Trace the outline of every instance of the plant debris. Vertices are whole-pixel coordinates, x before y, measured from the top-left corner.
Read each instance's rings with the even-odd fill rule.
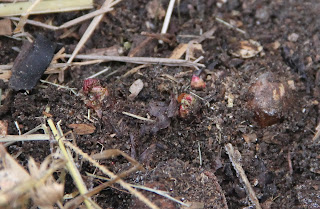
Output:
[[[136,0],[129,1],[113,0],[96,1],[90,11],[63,12],[61,8],[54,14],[33,14],[39,5],[51,6],[48,0],[27,1],[28,6],[19,11],[19,17],[7,17],[13,26],[19,25],[20,32],[0,37],[0,94],[1,98],[0,111],[3,132],[0,141],[22,169],[16,173],[30,177],[31,182],[10,171],[2,180],[14,186],[0,198],[4,203],[0,208],[14,204],[20,208],[158,208],[239,208],[260,207],[264,209],[318,207],[319,158],[320,114],[319,108],[320,90],[320,43],[318,21],[320,3],[316,1],[272,1],[206,0],[164,1]],[[59,48],[44,74],[40,74],[40,84],[33,87],[32,91],[15,91],[8,87],[12,67],[24,40],[33,40],[37,33],[52,38]],[[32,173],[42,173],[53,178],[53,184],[45,178],[40,178]],[[61,191],[54,183],[63,185],[65,191]],[[29,156],[33,156],[35,163],[30,162]],[[43,163],[49,157],[48,167]],[[15,181],[10,181],[9,177],[15,177]]]
[[[94,125],[88,124],[69,124],[68,127],[73,129],[74,133],[80,135],[84,135],[91,134],[95,132],[96,128]]]
[[[34,88],[53,58],[55,49],[55,44],[51,41],[42,35],[38,35],[36,39],[35,39],[33,43],[28,42],[24,42],[24,44],[19,54],[15,60],[14,64],[12,68],[12,74],[9,83],[9,87],[17,91],[22,90],[30,90]]]

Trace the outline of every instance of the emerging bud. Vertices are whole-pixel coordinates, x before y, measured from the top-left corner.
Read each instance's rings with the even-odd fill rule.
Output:
[[[189,94],[183,93],[179,95],[178,99],[179,105],[180,103],[179,112],[179,116],[184,119],[189,117],[193,115],[194,112],[196,112],[198,105],[197,101],[195,97]]]
[[[206,83],[204,81],[200,76],[194,75],[192,77],[191,84],[191,88],[197,90],[202,90],[206,87]]]
[[[102,111],[101,106],[104,99],[108,96],[109,96],[109,92],[107,88],[106,87],[102,87],[99,80],[98,79],[90,78],[83,81],[83,94],[88,97],[85,99],[85,103],[87,107],[94,109],[98,115],[98,117],[101,117],[102,115]]]

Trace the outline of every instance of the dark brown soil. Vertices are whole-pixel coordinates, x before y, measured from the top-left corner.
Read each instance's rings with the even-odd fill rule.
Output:
[[[102,117],[92,123],[85,118],[88,109],[80,96],[76,96],[67,90],[48,85],[39,85],[27,94],[23,92],[14,92],[11,102],[4,103],[9,109],[1,108],[1,119],[9,121],[9,134],[19,134],[13,122],[19,122],[22,134],[44,122],[43,113],[48,106],[55,122],[62,121],[61,125],[66,133],[69,129],[67,125],[77,123],[93,124],[97,130],[89,135],[76,136],[78,146],[88,154],[97,153],[102,149],[119,149],[133,157],[145,166],[146,171],[132,174],[125,181],[168,191],[170,195],[184,201],[202,203],[204,208],[226,208],[224,200],[230,208],[242,208],[251,204],[245,190],[235,172],[224,148],[225,143],[230,143],[239,150],[242,156],[242,165],[251,184],[263,208],[320,208],[320,162],[319,143],[312,141],[319,120],[320,74],[320,2],[316,0],[273,1],[251,0],[247,1],[229,0],[219,7],[217,3],[224,1],[204,0],[183,0],[174,10],[168,33],[175,35],[178,41],[173,45],[155,43],[145,46],[145,51],[138,56],[155,57],[168,57],[176,46],[181,42],[186,43],[190,40],[178,35],[197,35],[216,27],[213,37],[202,42],[205,70],[201,73],[207,85],[204,90],[190,90],[190,82],[194,69],[182,67],[169,67],[156,65],[141,69],[136,73],[127,77],[121,76],[136,65],[113,62],[72,68],[67,71],[64,85],[80,90],[84,79],[108,66],[112,69],[108,73],[98,76],[102,84],[108,88],[110,95],[104,103]],[[122,1],[113,12],[105,16],[81,53],[97,48],[103,48],[118,45],[123,46],[125,42],[136,43],[141,32],[160,33],[163,20],[149,18],[145,6],[150,1],[144,0]],[[287,100],[272,119],[273,125],[259,121],[264,119],[257,119],[257,111],[248,104],[254,93],[249,89],[263,73],[271,73],[275,80],[286,87]],[[103,191],[94,198],[102,208],[143,208],[142,204],[118,186]],[[25,166],[30,155],[40,162],[50,153],[50,142],[25,142],[12,144],[8,149],[11,154],[21,153],[17,159]],[[199,106],[190,118],[183,119],[176,115],[170,116],[168,112],[179,106],[171,106],[180,93],[189,93],[192,91],[205,100],[198,99]],[[237,42],[250,39],[257,41],[263,46],[263,53],[248,59],[237,58],[230,53]],[[10,48],[16,46],[20,47],[23,43],[4,37],[0,37],[1,57],[1,65],[13,62],[18,53]],[[60,47],[64,46],[69,54],[80,39],[73,38],[57,39],[61,32],[54,33],[32,26],[27,26],[25,30],[34,35],[40,32],[52,37]],[[121,172],[127,168],[127,161],[119,157],[105,163],[115,172]],[[46,15],[54,18],[54,24],[59,25],[83,13],[82,11],[64,14]],[[129,99],[129,88],[136,79],[142,79],[144,88],[135,99]],[[242,30],[247,31],[245,35],[216,21],[216,17],[224,20],[237,22]],[[179,208],[180,206],[146,193],[150,197],[162,208]],[[124,111],[145,117],[149,115],[156,123],[145,122],[122,114]],[[84,162],[80,169],[83,175],[87,172],[93,172],[96,168]],[[88,22],[75,30],[80,36]],[[75,188],[70,184],[66,186],[66,192],[72,192]],[[154,25],[153,29],[146,28],[146,20]],[[169,80],[165,74],[175,77],[176,81]],[[162,0],[165,10],[169,0]],[[289,88],[288,81],[294,83],[294,87]],[[201,153],[201,165],[199,155],[199,149]]]

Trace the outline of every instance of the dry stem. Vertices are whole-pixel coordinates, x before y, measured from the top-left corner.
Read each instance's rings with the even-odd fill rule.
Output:
[[[48,123],[55,139],[56,139],[59,145],[61,151],[63,155],[67,161],[66,166],[76,185],[80,193],[80,194],[84,194],[88,191],[80,174],[77,168],[74,163],[69,151],[65,148],[63,141],[65,138],[62,133],[61,133],[57,130],[60,129],[58,124],[57,126],[59,128],[57,129],[52,120],[53,119],[48,119]],[[84,202],[88,209],[92,208],[91,202],[86,199]]]
[[[238,175],[238,177],[240,177],[241,182],[244,184],[245,188],[251,202],[255,205],[256,209],[262,209],[254,191],[247,177],[243,168],[242,168],[240,160],[241,160],[241,155],[239,151],[234,149],[232,145],[232,144],[229,143],[225,145],[225,148],[231,162]]]
[[[72,54],[69,58],[67,62],[67,63],[71,63],[80,50],[87,41],[92,34],[95,29],[102,19],[104,15],[105,14],[101,14],[99,15],[94,17],[94,18],[83,35]],[[116,1],[110,0],[106,0],[103,5],[101,9],[106,10],[110,10],[115,4],[120,2],[122,0],[114,0]],[[59,80],[62,82],[64,79],[64,70],[66,70],[66,68],[63,68],[61,73],[59,75]]]
[[[129,63],[142,64],[153,64],[157,65],[158,63],[159,65],[176,66],[195,67],[195,68],[200,67],[204,67],[206,66],[202,64],[189,61],[180,59],[159,58],[151,57],[136,57],[116,56],[110,56],[90,55],[78,55],[74,58],[78,59],[101,60],[106,62],[111,61],[125,62]],[[70,57],[73,55],[66,54],[65,57]]]

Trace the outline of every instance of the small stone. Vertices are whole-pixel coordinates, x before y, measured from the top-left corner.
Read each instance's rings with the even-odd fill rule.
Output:
[[[280,120],[284,115],[285,112],[289,110],[289,106],[292,95],[290,90],[286,83],[282,83],[281,81],[275,81],[276,76],[269,72],[265,73],[258,77],[258,80],[249,88],[249,92],[250,98],[247,104],[248,104],[249,109],[253,111],[255,115],[255,121],[262,127],[270,126],[280,121]]]
[[[280,45],[279,41],[276,41],[271,44],[273,50],[275,50],[279,49]]]
[[[296,42],[298,40],[299,36],[299,35],[295,33],[292,33],[288,36],[288,40],[292,42]]]
[[[269,12],[267,7],[263,7],[261,8],[257,10],[256,9],[255,17],[262,23],[263,23],[267,22],[270,17],[270,12]]]

